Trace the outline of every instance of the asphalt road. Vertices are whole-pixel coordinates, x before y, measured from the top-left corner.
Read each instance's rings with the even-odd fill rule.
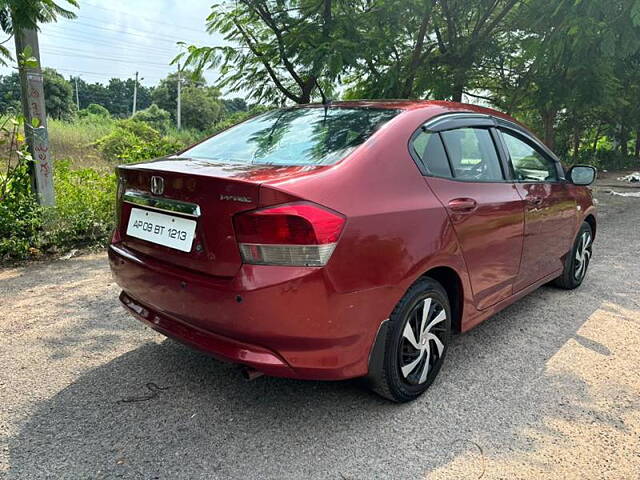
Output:
[[[75,478],[340,479],[587,478],[638,479],[640,471],[640,199],[601,195],[600,226],[591,269],[583,288],[571,293],[546,286],[467,334],[456,336],[441,374],[427,394],[410,405],[393,405],[359,388],[355,382],[325,383],[262,378],[246,383],[235,369],[154,333],[129,317],[117,303],[118,287],[112,282],[104,253],[0,270],[0,476],[9,479]]]

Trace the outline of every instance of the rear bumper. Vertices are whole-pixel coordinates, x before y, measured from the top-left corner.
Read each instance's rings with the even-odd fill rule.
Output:
[[[380,288],[359,292],[339,293],[334,290],[323,269],[314,268],[278,267],[243,265],[237,275],[232,278],[213,277],[170,265],[116,244],[109,247],[110,266],[116,280],[123,290],[121,301],[133,315],[161,333],[197,348],[220,359],[249,366],[269,375],[304,379],[337,380],[367,375],[369,354],[379,325],[389,315],[386,311],[389,295]]]
[[[287,363],[276,354],[266,349],[240,342],[202,330],[189,324],[162,314],[143,304],[133,299],[123,291],[119,298],[124,307],[135,317],[166,336],[175,339],[205,352],[221,360],[250,366],[268,375],[287,377],[296,377],[295,372],[291,370]]]

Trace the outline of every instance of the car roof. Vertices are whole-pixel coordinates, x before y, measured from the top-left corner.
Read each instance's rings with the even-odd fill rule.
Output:
[[[446,113],[474,113],[494,116],[504,119],[522,126],[524,126],[508,115],[494,109],[470,104],[456,102],[436,100],[417,100],[395,99],[384,99],[382,100],[367,100],[337,101],[329,103],[330,107],[353,108],[369,108],[392,109],[405,111],[414,110],[423,110],[427,111],[431,110],[434,116]],[[316,102],[316,104],[300,105],[300,107],[324,107],[325,105]]]

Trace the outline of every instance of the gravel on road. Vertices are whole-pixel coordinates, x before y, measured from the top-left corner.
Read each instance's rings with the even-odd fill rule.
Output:
[[[105,253],[0,270],[0,479],[76,478],[193,479],[393,479],[538,478],[639,479],[640,467],[640,199],[602,195],[594,259],[584,286],[572,293],[545,286],[468,333],[455,338],[440,376],[422,399],[407,405],[394,405],[362,389],[354,382],[306,382],[263,377],[246,383],[235,368],[165,338],[130,318],[118,304],[118,288],[110,276]]]

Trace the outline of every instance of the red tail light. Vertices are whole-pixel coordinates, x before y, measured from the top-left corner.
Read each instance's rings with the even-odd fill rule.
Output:
[[[234,218],[237,238],[243,258],[246,263],[258,264],[297,266],[324,266],[329,259],[343,228],[345,220],[341,215],[312,204],[304,203],[293,203],[240,214]]]

